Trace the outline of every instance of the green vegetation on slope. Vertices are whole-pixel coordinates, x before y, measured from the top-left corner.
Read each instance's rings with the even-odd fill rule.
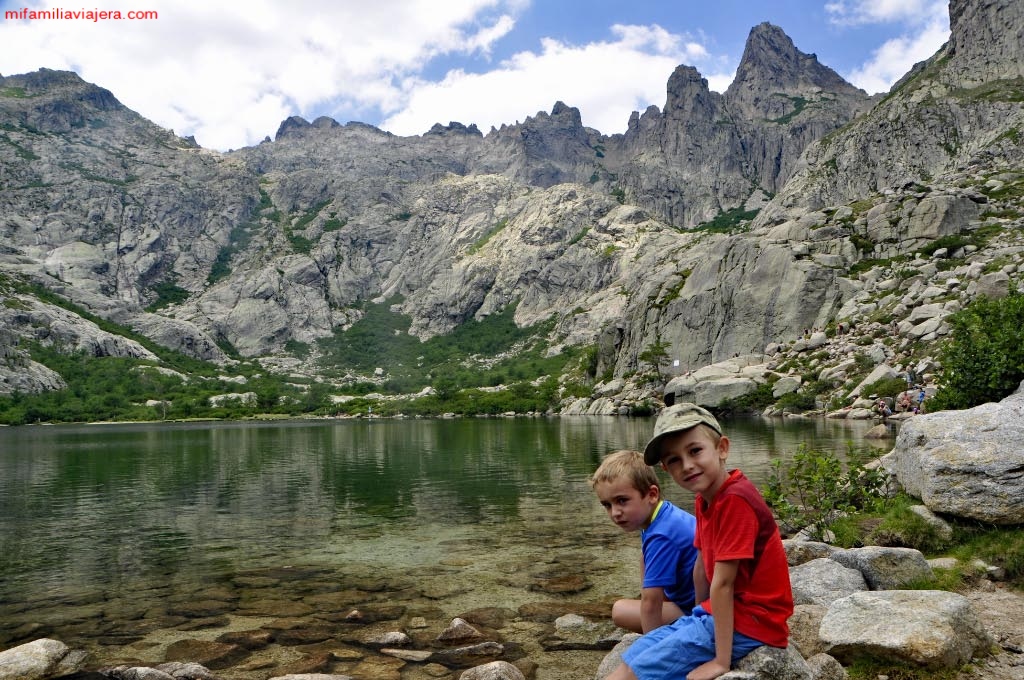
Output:
[[[13,425],[42,422],[71,422],[253,417],[264,413],[285,416],[344,414],[388,414],[433,415],[450,412],[464,414],[545,411],[558,401],[560,387],[557,379],[571,362],[581,362],[581,349],[548,356],[546,339],[554,320],[521,329],[514,322],[515,304],[481,321],[471,320],[457,327],[453,333],[423,342],[408,333],[411,319],[390,309],[397,299],[382,304],[365,303],[361,320],[319,344],[324,363],[337,378],[353,373],[369,377],[380,367],[386,374],[382,381],[350,380],[344,389],[329,384],[270,374],[254,363],[242,361],[230,368],[231,380],[226,379],[220,367],[166,349],[128,329],[94,315],[49,290],[3,277],[0,284],[71,311],[111,333],[136,341],[158,357],[159,361],[113,357],[96,357],[41,343],[21,344],[33,360],[60,374],[68,388],[34,395],[0,396],[0,423]],[[215,395],[253,393],[247,400],[229,399],[213,406],[209,399]],[[308,358],[313,348],[293,341],[289,349]],[[369,391],[403,395],[386,400],[366,399]],[[349,401],[335,405],[330,395],[347,392]],[[433,386],[433,393],[417,399],[407,396]]]
[[[429,385],[433,386],[441,398],[452,397],[461,389],[517,384],[560,373],[569,361],[576,357],[579,351],[570,351],[551,357],[544,356],[547,349],[546,337],[554,324],[554,319],[530,327],[520,328],[514,323],[515,303],[479,321],[470,320],[458,326],[448,335],[434,337],[424,342],[408,333],[412,321],[408,316],[390,310],[401,298],[394,298],[382,303],[364,303],[362,318],[345,331],[336,331],[333,337],[320,342],[324,365],[336,367],[339,374],[349,369],[368,375],[380,367],[390,378],[381,386],[370,383],[352,386],[354,391],[380,390],[396,394],[416,392]]]
[[[981,297],[947,319],[951,329],[948,342],[940,350],[940,360],[943,368],[940,379],[941,388],[932,400],[932,410],[967,408],[988,402],[998,401],[1013,393],[1024,378],[1024,294],[1012,292],[1008,297],[997,300]]]

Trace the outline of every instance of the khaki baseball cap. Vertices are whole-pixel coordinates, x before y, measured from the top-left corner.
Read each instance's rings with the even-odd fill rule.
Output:
[[[715,430],[718,434],[722,434],[721,428],[715,417],[707,410],[695,404],[685,402],[670,406],[663,410],[656,420],[653,437],[647,445],[644,451],[644,459],[647,465],[655,465],[659,463],[661,458],[660,444],[665,436],[687,430],[700,424],[704,424]]]

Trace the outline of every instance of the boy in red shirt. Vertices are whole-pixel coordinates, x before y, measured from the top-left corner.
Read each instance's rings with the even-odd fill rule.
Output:
[[[642,636],[623,654],[623,663],[607,677],[611,680],[660,680],[682,678],[689,680],[711,680],[729,671],[732,663],[762,645],[786,648],[789,634],[787,620],[794,610],[786,556],[775,520],[757,488],[739,471],[725,468],[730,445],[715,417],[704,409],[688,402],[666,408],[656,422],[654,436],[645,449],[645,461],[650,465],[659,464],[682,487],[696,494],[697,529],[694,545],[701,551],[693,570],[697,603],[692,613]]]

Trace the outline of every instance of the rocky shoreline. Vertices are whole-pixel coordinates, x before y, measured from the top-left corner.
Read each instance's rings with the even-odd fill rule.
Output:
[[[100,643],[110,649],[164,628],[176,630],[173,640],[150,646],[145,654],[158,660],[91,661],[87,652],[45,637],[43,629],[27,624],[13,634],[22,644],[0,653],[0,680],[101,680],[193,680],[341,680],[351,678],[418,680],[430,678],[565,680],[589,678],[599,666],[605,673],[632,638],[609,622],[610,601],[580,602],[577,595],[587,589],[586,565],[564,563],[558,572],[524,585],[549,600],[531,601],[513,610],[498,606],[473,609],[450,619],[431,601],[459,588],[448,576],[446,592],[416,589],[415,578],[405,584],[372,579],[339,584],[336,574],[311,569],[289,568],[236,575],[232,584],[254,589],[245,599],[225,585],[205,584],[188,599],[171,604],[150,623],[145,611],[111,629]],[[845,677],[843,665],[869,655],[924,668],[963,667],[962,678],[1018,678],[1023,669],[1024,598],[1002,587],[1003,571],[975,560],[965,566],[948,557],[927,561],[917,549],[877,546],[848,549],[792,538],[785,540],[796,604],[789,649],[754,652],[733,675],[735,680],[790,678],[825,680]],[[943,532],[944,515],[1015,527],[1024,521],[1024,480],[1009,471],[1024,468],[1024,386],[1004,401],[963,411],[921,415],[904,423],[892,452],[881,460],[893,481],[924,501],[915,511]],[[976,574],[978,587],[970,594],[902,589],[952,567]],[[974,605],[991,601],[1001,607],[995,626],[989,612]]]
[[[361,678],[460,678],[464,680],[516,680],[550,677],[528,651],[532,645],[554,654],[572,655],[590,668],[572,677],[603,679],[636,636],[615,628],[608,619],[608,608],[554,604],[513,612],[497,608],[478,610],[453,619],[439,632],[422,616],[403,616],[387,621],[385,611],[350,611],[335,626],[288,627],[287,619],[273,621],[259,628],[222,633],[215,639],[183,639],[166,647],[164,663],[103,665],[58,640],[42,638],[0,652],[0,680],[351,680]],[[819,680],[846,677],[843,665],[867,654],[899,663],[937,669],[964,666],[964,677],[1011,679],[1024,674],[1024,632],[1013,624],[1024,620],[1024,597],[1001,586],[999,569],[974,565],[981,577],[975,590],[965,594],[899,589],[901,585],[930,576],[933,569],[951,568],[949,561],[926,561],[916,549],[871,547],[843,550],[822,543],[786,540],[796,604],[788,650],[763,649],[742,660],[726,680],[784,678]],[[271,663],[264,652],[273,648],[298,650],[301,656],[290,662]],[[994,602],[1000,606],[998,621],[977,603]],[[536,636],[530,646],[515,642],[527,628]]]

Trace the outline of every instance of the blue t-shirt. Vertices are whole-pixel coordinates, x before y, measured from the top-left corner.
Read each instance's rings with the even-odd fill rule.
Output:
[[[698,552],[694,546],[696,519],[693,515],[664,500],[650,526],[641,532],[644,571],[643,588],[660,587],[664,589],[666,599],[675,603],[688,615],[694,604],[693,568]]]

